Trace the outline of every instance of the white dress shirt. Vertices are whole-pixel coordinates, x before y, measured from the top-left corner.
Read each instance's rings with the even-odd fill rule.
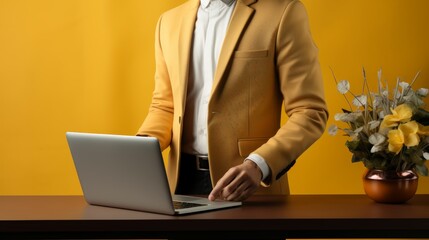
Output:
[[[186,108],[184,118],[184,129],[182,142],[182,151],[189,154],[208,154],[208,138],[207,127],[208,105],[212,88],[213,80],[217,65],[219,56],[226,33],[236,2],[235,0],[201,0],[197,15],[195,26],[193,39],[192,60],[190,67],[190,72],[187,91]],[[254,161],[262,171],[263,179],[267,177],[269,173],[269,169],[264,159],[260,156],[252,153],[247,159]]]

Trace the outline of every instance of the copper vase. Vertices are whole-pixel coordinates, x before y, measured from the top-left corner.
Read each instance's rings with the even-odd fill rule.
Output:
[[[377,202],[382,203],[403,203],[407,201],[412,198],[415,194],[417,189],[418,183],[418,175],[414,172],[410,170],[404,171],[403,172],[389,171],[377,170],[373,169],[367,171],[364,175],[363,179],[363,183],[364,189],[368,197]]]

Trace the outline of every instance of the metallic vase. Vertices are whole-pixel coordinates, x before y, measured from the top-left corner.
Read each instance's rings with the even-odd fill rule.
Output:
[[[403,172],[389,171],[377,170],[373,169],[371,170],[367,170],[363,178],[363,183],[364,189],[368,197],[377,202],[382,203],[403,203],[407,201],[412,198],[415,194],[417,189],[418,183],[418,175],[414,172],[410,170],[404,171]]]

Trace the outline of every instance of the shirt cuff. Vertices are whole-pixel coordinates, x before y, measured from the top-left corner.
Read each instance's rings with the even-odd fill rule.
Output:
[[[246,160],[250,160],[254,162],[260,169],[262,173],[262,181],[263,181],[269,176],[270,172],[270,171],[269,167],[264,158],[257,154],[251,153],[246,159]]]

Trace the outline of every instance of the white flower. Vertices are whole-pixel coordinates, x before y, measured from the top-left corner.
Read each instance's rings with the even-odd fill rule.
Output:
[[[373,146],[371,149],[371,153],[379,152],[380,151],[384,149],[384,147],[382,146],[386,139],[386,137],[381,134],[377,133],[374,133],[376,134],[372,134],[369,138],[369,142],[374,145]]]
[[[385,148],[381,145],[374,145],[371,149],[371,153],[379,152],[380,151],[384,149]]]
[[[402,94],[398,91],[396,91],[396,88],[394,94],[395,92],[395,96],[393,96],[393,98],[400,99],[401,95]]]
[[[382,104],[383,98],[377,94],[373,94],[372,97],[373,95],[373,108],[377,109],[375,108],[377,108]]]
[[[409,102],[413,104],[418,107],[419,107],[425,104],[424,103],[422,99],[415,93],[413,91],[409,91],[409,93],[405,96],[403,98],[404,102]]]
[[[362,107],[366,105],[367,103],[367,96],[365,95],[358,95],[360,96],[356,96],[353,101],[353,104],[358,107]]]
[[[349,81],[345,80],[341,80],[337,85],[337,87],[338,91],[342,94],[346,94],[350,89],[350,85]]]
[[[400,82],[399,85],[402,89],[402,91],[403,93],[405,89],[406,90],[409,86],[410,85],[406,82]]]
[[[334,115],[334,119],[337,121],[340,121],[347,122],[347,118],[348,120],[347,116],[350,114],[346,113],[338,113]]]
[[[330,126],[328,130],[330,135],[336,135],[342,132],[342,135],[350,138],[347,142],[347,146],[353,153],[355,158],[362,159],[366,166],[370,166],[376,169],[385,168],[401,168],[408,169],[414,167],[419,174],[428,175],[428,169],[426,165],[421,165],[422,161],[429,161],[429,138],[426,129],[422,129],[408,119],[401,123],[400,117],[397,122],[393,116],[400,113],[396,110],[400,106],[409,106],[412,110],[419,111],[426,105],[423,99],[429,95],[429,87],[413,90],[412,86],[419,74],[415,76],[411,83],[404,82],[398,77],[393,88],[388,86],[387,80],[383,79],[381,68],[378,72],[378,85],[375,92],[371,92],[368,85],[365,71],[363,68],[364,80],[362,91],[357,95],[352,92],[350,82],[346,80],[338,82],[334,75],[334,79],[337,83],[336,86],[338,91],[345,96],[349,109],[341,111],[334,115],[335,120],[347,124],[347,128],[342,128],[341,124]],[[397,154],[405,148],[406,154],[400,154],[397,161],[379,161],[379,159],[385,157],[391,153]],[[393,119],[396,124],[389,124]],[[410,162],[410,159],[415,160],[414,164]],[[418,146],[413,148],[410,146]]]
[[[368,123],[369,127],[370,130],[374,130],[375,129],[380,125],[380,121],[378,120],[375,120],[371,121]]]
[[[427,88],[421,88],[417,90],[417,95],[421,96],[422,97],[426,97],[428,95],[429,91]]]
[[[334,136],[336,135],[338,131],[338,127],[335,125],[331,125],[328,129],[328,134]]]
[[[361,127],[360,127],[354,130],[354,131],[357,135],[359,133],[363,130],[363,126]]]

